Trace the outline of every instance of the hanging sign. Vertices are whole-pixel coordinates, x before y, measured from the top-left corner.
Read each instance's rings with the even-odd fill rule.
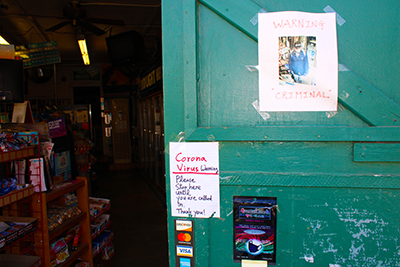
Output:
[[[170,164],[171,210],[172,216],[204,218],[215,217],[220,217],[219,186],[219,144],[216,142],[182,142],[180,143],[170,143]]]
[[[288,12],[259,13],[258,45],[259,55],[259,93],[260,111],[336,111],[338,94],[338,66],[336,24],[336,13],[311,13],[286,11]]]

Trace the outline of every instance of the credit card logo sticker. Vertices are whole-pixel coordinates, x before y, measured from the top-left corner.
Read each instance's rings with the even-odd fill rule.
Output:
[[[177,246],[177,256],[184,256],[193,257],[193,248],[189,246]]]
[[[180,267],[191,267],[191,262],[189,258],[180,258]]]
[[[192,221],[186,220],[176,220],[176,231],[186,231],[191,232],[192,230]]]
[[[191,240],[192,239],[190,234],[186,233],[179,233],[177,237],[179,241],[184,242],[190,242]]]

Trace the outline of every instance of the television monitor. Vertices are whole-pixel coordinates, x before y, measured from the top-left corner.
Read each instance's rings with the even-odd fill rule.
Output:
[[[0,101],[15,102],[24,102],[24,75],[23,64],[22,60],[4,59],[0,59]]]
[[[145,58],[145,47],[144,40],[141,34],[133,30],[130,31],[114,35],[106,38],[106,42],[108,50],[108,53],[112,66],[116,67],[137,65],[142,62]]]

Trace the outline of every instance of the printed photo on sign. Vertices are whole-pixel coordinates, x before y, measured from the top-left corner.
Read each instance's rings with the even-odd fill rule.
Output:
[[[259,111],[281,112],[288,111],[336,111],[338,100],[338,63],[336,29],[336,18],[334,13],[313,13],[287,11],[283,12],[259,13],[258,49],[259,61],[258,67],[259,73]]]
[[[239,261],[243,259],[258,260],[267,261],[274,264],[276,260],[276,219],[277,199],[274,197],[254,197],[234,196],[233,202],[234,204],[234,260]]]
[[[316,45],[317,44],[315,36],[287,36],[283,37],[278,37],[279,47],[279,79],[282,83],[293,84],[297,83],[311,85],[316,85],[317,75],[317,59],[316,55],[317,50]]]

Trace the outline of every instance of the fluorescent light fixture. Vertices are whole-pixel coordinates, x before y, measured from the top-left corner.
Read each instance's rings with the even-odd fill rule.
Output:
[[[5,45],[9,45],[9,44],[0,34],[0,44]]]
[[[90,62],[87,48],[86,44],[86,40],[80,36],[78,36],[78,42],[79,46],[82,56],[83,61],[85,65],[90,65]]]

